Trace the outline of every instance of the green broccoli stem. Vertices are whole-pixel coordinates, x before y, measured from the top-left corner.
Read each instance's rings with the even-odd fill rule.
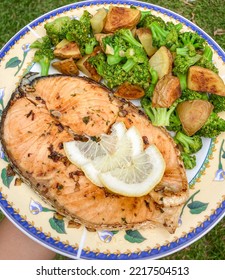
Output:
[[[96,39],[94,38],[90,38],[89,42],[85,44],[85,54],[91,54],[93,51],[95,46],[99,44],[98,43]]]
[[[189,62],[188,60],[189,66],[189,67],[193,65],[201,59],[203,57],[199,54],[194,55],[196,56],[189,57]]]
[[[136,63],[132,58],[128,58],[130,59],[127,59],[126,63],[122,66],[122,68],[125,72],[129,72],[134,66]]]
[[[160,37],[164,40],[165,39],[169,32],[165,30],[156,22],[153,22],[150,24],[150,28],[152,33],[153,39],[159,37]]]
[[[112,54],[107,54],[107,63],[110,65],[114,65],[119,63],[119,62],[124,58],[119,55],[119,50],[120,52],[119,46],[116,46],[114,50],[114,53]]]
[[[85,47],[85,54],[91,54],[93,52],[94,48],[95,47],[91,44],[86,44]]]
[[[49,71],[50,65],[50,61],[47,59],[44,58],[40,60],[39,63],[41,67],[41,76],[47,76]]]
[[[107,56],[107,63],[110,65],[114,65],[119,63],[122,59],[123,58],[117,55],[113,55],[109,54]]]
[[[149,71],[151,75],[151,83],[146,93],[146,97],[150,97],[148,98],[152,97],[155,87],[158,81],[158,75],[157,71],[156,71],[151,67],[150,66]]]
[[[177,54],[180,55],[184,56],[188,55],[188,49],[186,46],[182,48],[177,48],[176,51]]]
[[[156,84],[158,81],[158,72],[151,67],[150,66],[149,72],[150,70],[151,78],[151,83],[155,85],[156,85]]]
[[[177,73],[177,77],[179,78],[181,89],[182,91],[186,89],[187,87],[187,73],[183,74],[181,73]]]
[[[205,48],[202,56],[206,58],[207,60],[212,61],[213,56],[213,52],[211,48],[208,46],[205,47]]]
[[[176,108],[172,106],[169,110],[166,108],[152,108],[154,107],[149,108],[148,106],[144,106],[144,109],[146,113],[149,117],[153,125],[158,126],[169,126],[170,122],[170,116],[175,109]]]

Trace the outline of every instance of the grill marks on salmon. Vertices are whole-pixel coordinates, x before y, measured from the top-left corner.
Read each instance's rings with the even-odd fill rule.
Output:
[[[184,168],[179,155],[179,151],[170,136],[165,129],[153,126],[143,112],[130,103],[122,99],[115,98],[109,90],[102,86],[85,78],[54,75],[47,77],[34,79],[27,87],[19,88],[13,96],[4,112],[1,125],[2,144],[15,170],[42,198],[53,206],[59,212],[90,228],[97,229],[126,229],[157,226],[164,226],[170,233],[174,232],[178,225],[178,218],[182,207],[188,196],[188,185]],[[109,193],[106,189],[97,187],[86,178],[81,170],[67,160],[62,146],[63,142],[71,141],[75,135],[82,135],[98,136],[102,133],[109,132],[112,124],[117,121],[123,121],[128,128],[134,124],[142,135],[146,147],[154,143],[161,152],[166,162],[166,171],[161,181],[149,195],[137,198],[127,197]]]

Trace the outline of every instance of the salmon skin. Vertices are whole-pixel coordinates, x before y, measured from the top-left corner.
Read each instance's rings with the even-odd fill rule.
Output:
[[[104,86],[84,77],[72,77],[57,74],[45,77],[35,77],[32,81],[24,79],[16,90],[3,113],[1,124],[1,142],[12,166],[19,176],[37,192],[45,201],[49,203],[61,214],[92,229],[133,229],[148,228],[159,226],[167,229],[170,233],[174,233],[178,225],[178,220],[181,209],[188,197],[188,184],[184,167],[180,157],[180,152],[169,133],[164,128],[153,126],[143,112],[128,101],[116,97]],[[126,129],[134,125],[142,135],[145,148],[152,144],[156,145],[162,154],[166,163],[166,169],[162,180],[149,194],[141,197],[127,197],[111,193],[104,188],[99,188],[87,179],[82,171],[67,159],[63,149],[63,143],[75,139],[84,139],[86,135],[93,136],[98,136],[103,133],[109,133],[112,125],[116,122],[124,122]]]

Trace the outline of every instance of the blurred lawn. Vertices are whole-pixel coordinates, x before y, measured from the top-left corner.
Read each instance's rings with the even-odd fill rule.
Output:
[[[208,33],[211,37],[215,39],[222,48],[225,49],[225,6],[224,0],[198,0],[194,1],[176,0],[154,0],[150,1],[144,1],[168,8],[182,15],[195,23]],[[79,1],[59,0],[42,0],[44,1],[36,0],[0,0],[0,7],[1,14],[0,19],[0,48],[18,31],[27,24],[39,16],[59,7]],[[167,257],[163,258],[168,260],[179,259],[188,260],[192,259],[201,260],[213,260],[225,259],[225,219],[224,219],[206,235],[202,238],[183,250]],[[59,255],[58,254],[57,259],[67,259]],[[0,212],[0,221],[3,216]]]

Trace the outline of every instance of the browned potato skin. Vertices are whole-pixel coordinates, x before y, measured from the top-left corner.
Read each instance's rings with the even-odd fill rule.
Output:
[[[114,32],[119,29],[123,28],[127,28],[131,29],[135,27],[139,21],[141,17],[141,13],[142,12],[137,9],[126,8],[124,7],[110,6],[106,19],[105,26],[104,24],[103,32],[107,33]]]
[[[120,97],[131,100],[138,99],[144,96],[145,92],[144,91],[141,87],[137,85],[133,85],[127,82],[125,82],[117,88],[117,89],[114,93],[115,96]]]
[[[181,91],[180,82],[178,78],[169,74],[167,74],[160,79],[156,85],[153,93],[152,102],[152,106],[154,107],[169,108],[173,103],[173,102],[181,96]]]
[[[56,61],[52,63],[52,66],[58,70],[60,72],[66,75],[75,76],[77,76],[79,74],[79,70],[76,65],[76,64],[73,59],[74,58],[68,58],[70,59],[65,59],[60,61]]]
[[[217,74],[210,70],[199,66],[191,66],[189,69],[187,81],[187,85],[189,89],[202,92],[207,92],[215,94],[222,96],[225,96],[225,85],[222,79]]]
[[[205,123],[207,120],[213,109],[213,105],[209,102],[205,100],[188,100],[190,101],[185,101],[177,105],[177,112],[181,122],[184,130],[187,135],[190,136],[194,135]]]
[[[151,57],[157,50],[157,48],[153,47],[152,42],[152,35],[151,31],[147,28],[139,28],[136,30],[136,34],[138,38],[143,46],[148,56]]]
[[[71,58],[78,59],[82,57],[78,46],[75,42],[71,42],[65,39],[63,39],[58,45],[57,43],[55,50],[54,48],[54,53],[55,57],[62,59]]]
[[[94,81],[99,82],[100,82],[101,78],[101,77],[97,72],[95,68],[86,60],[85,60],[83,64],[84,66],[90,74],[90,76],[88,76],[94,80]]]

